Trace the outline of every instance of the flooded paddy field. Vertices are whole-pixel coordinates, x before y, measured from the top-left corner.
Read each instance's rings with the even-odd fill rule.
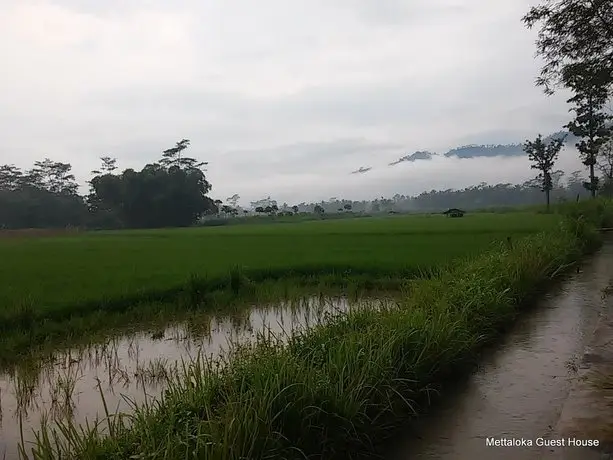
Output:
[[[246,229],[213,229],[206,242],[202,229],[105,233],[61,240],[41,239],[31,248],[19,245],[0,247],[0,251],[32,251],[32,255],[61,249],[74,263],[70,274],[46,266],[44,273],[35,272],[32,277],[53,284],[47,300],[41,300],[46,286],[25,297],[27,281],[8,285],[8,307],[0,311],[0,326],[22,344],[49,331],[73,344],[93,331],[92,318],[108,329],[141,316],[140,305],[177,305],[168,317],[184,308],[191,320],[165,322],[165,326],[112,337],[93,344],[61,350],[42,360],[31,360],[0,371],[0,456],[15,457],[19,444],[34,447],[38,427],[85,427],[84,433],[71,433],[58,451],[38,438],[39,458],[128,458],[163,451],[165,458],[182,458],[195,453],[206,458],[256,458],[297,448],[312,455],[338,452],[342,433],[350,433],[352,447],[360,452],[375,436],[382,437],[389,427],[374,422],[406,417],[416,400],[455,362],[470,362],[479,342],[496,334],[495,325],[513,319],[517,300],[531,294],[541,279],[557,275],[582,251],[577,238],[560,226],[557,215],[533,220],[484,215],[457,221],[436,217],[362,220],[351,232],[336,223],[316,222],[310,228]],[[243,309],[241,314],[229,315],[232,298],[253,302],[265,282],[278,287],[270,298],[293,298],[293,286],[327,294],[328,286],[346,294],[362,293],[367,286],[380,293],[401,289],[403,299],[349,302],[346,297],[330,298],[312,297],[301,303],[279,303]],[[329,325],[293,340],[285,347],[268,344],[223,363],[221,369],[193,366],[186,372],[185,364],[227,356],[232,343],[254,343],[258,337],[286,338],[320,323]],[[113,413],[134,413],[126,425],[101,430],[102,438],[88,428]],[[227,255],[242,256],[241,266],[215,252],[202,255],[195,249],[213,246]],[[71,341],[68,323],[80,326],[80,339]],[[192,317],[194,312],[226,311],[224,315]],[[202,259],[212,271],[199,273],[194,264]],[[87,454],[71,443],[88,442]],[[320,428],[330,435],[322,447]],[[16,266],[23,268],[31,262],[26,256]],[[169,265],[163,250],[176,257]],[[151,402],[164,400],[162,404],[149,411]],[[197,275],[183,282],[191,269]],[[105,296],[105,282],[114,286]],[[204,437],[188,436],[195,429]],[[43,260],[60,261],[58,255]],[[354,308],[360,313],[344,315]],[[163,248],[162,253],[146,249]]]
[[[254,302],[260,304],[287,298],[316,294],[372,295],[376,292],[398,291],[407,280],[431,276],[461,260],[504,245],[510,238],[514,240],[553,228],[559,223],[559,216],[533,213],[501,214],[481,213],[454,220],[434,215],[351,219],[290,224],[243,225],[224,227],[86,232],[71,235],[0,239],[0,269],[0,365],[14,364],[37,349],[52,349],[58,343],[84,340],[126,325],[155,321],[177,320],[185,313],[228,311],[235,305]]]
[[[12,369],[0,371],[0,459],[4,453],[7,459],[16,458],[18,445],[23,434],[26,444],[35,439],[34,432],[44,423],[70,419],[80,426],[105,417],[105,403],[110,413],[130,412],[134,404],[141,404],[159,397],[165,388],[167,380],[184,364],[200,359],[214,359],[222,356],[235,344],[254,342],[258,336],[273,336],[282,340],[295,333],[323,323],[332,316],[363,308],[375,309],[384,304],[391,304],[392,300],[372,300],[350,301],[346,298],[309,297],[298,301],[274,304],[254,308],[232,316],[204,316],[158,329],[144,331],[57,353],[43,360],[26,362]]]

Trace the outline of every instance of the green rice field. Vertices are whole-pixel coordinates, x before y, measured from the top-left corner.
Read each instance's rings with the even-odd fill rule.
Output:
[[[313,267],[343,264],[368,268],[372,277],[380,270],[401,271],[405,267],[446,266],[427,277],[410,280],[394,302],[381,308],[364,308],[330,317],[325,323],[293,336],[285,343],[269,336],[244,347],[238,346],[226,360],[189,360],[166,381],[164,396],[152,403],[137,405],[126,414],[106,410],[98,425],[78,426],[71,418],[57,425],[43,424],[33,447],[20,443],[23,459],[80,458],[156,458],[265,459],[373,458],[370,454],[383,451],[399,427],[426,411],[439,390],[477,364],[482,348],[496,339],[550,282],[575,265],[581,256],[597,248],[602,240],[596,229],[603,226],[605,211],[610,217],[610,208],[583,205],[568,209],[565,217],[532,214],[476,215],[460,219],[417,217],[326,222],[283,226],[201,229],[167,232],[121,233],[87,237],[103,245],[102,240],[127,242],[134,234],[138,245],[153,239],[166,240],[167,260],[180,261],[169,256],[174,249],[201,245],[217,255],[227,248],[228,259],[207,260],[199,266],[221,274],[233,263],[251,262],[253,269],[264,269],[269,259],[286,270],[306,261]]]
[[[178,229],[100,232],[47,236],[5,235],[0,241],[2,296],[0,312],[0,365],[16,366],[25,359],[43,359],[47,352],[115,333],[121,336],[124,323],[142,327],[147,320],[175,322],[184,313],[198,315],[215,306],[231,311],[233,300],[245,310],[262,301],[261,291],[270,288],[270,298],[300,295],[292,286],[326,297],[330,286],[346,293],[356,286],[372,288],[376,296],[395,289],[393,302],[379,308],[365,308],[330,316],[314,328],[292,335],[286,343],[270,335],[236,348],[224,361],[193,358],[166,379],[163,396],[149,404],[132,406],[127,414],[109,412],[100,386],[104,410],[100,423],[85,427],[71,417],[42,424],[33,446],[20,443],[20,458],[216,458],[347,458],[347,453],[369,454],[399,426],[428,408],[431,392],[441,389],[444,382],[474,365],[483,346],[496,339],[549,283],[602,243],[597,228],[609,227],[613,214],[609,202],[570,205],[556,213],[470,214],[460,219],[426,215]]]
[[[0,304],[1,308],[27,307],[36,310],[52,307],[56,308],[124,296],[136,296],[151,290],[162,291],[183,285],[193,276],[214,278],[224,276],[235,267],[252,274],[263,272],[256,279],[266,278],[266,271],[273,271],[278,278],[291,270],[298,270],[302,275],[352,270],[370,274],[416,273],[486,249],[494,242],[551,228],[557,224],[556,216],[530,213],[509,214],[473,214],[460,219],[450,219],[439,216],[411,216],[353,219],[280,224],[137,231],[92,232],[75,235],[33,238],[0,238]]]

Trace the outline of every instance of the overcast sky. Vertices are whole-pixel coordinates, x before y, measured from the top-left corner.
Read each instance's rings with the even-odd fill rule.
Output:
[[[25,167],[44,157],[71,162],[78,179],[84,182],[102,154],[117,157],[120,167],[142,168],[183,137],[191,140],[190,155],[210,162],[208,175],[215,199],[240,194],[242,204],[270,195],[281,202],[313,201],[333,196],[360,199],[385,195],[419,193],[425,189],[458,187],[483,182],[514,182],[533,176],[526,159],[437,159],[388,167],[388,163],[416,150],[443,151],[462,144],[520,142],[539,133],[556,132],[570,119],[563,95],[548,97],[532,84],[540,66],[534,58],[535,32],[524,29],[520,18],[534,2],[521,0],[17,0],[0,0],[0,134],[2,141],[0,162]],[[570,171],[580,167],[573,153],[562,154],[561,166]],[[373,167],[367,174],[349,174],[360,167]]]

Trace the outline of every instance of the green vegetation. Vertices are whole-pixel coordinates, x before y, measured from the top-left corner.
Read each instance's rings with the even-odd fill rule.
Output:
[[[545,192],[546,198],[546,208],[548,212],[550,208],[550,197],[553,186],[553,168],[558,158],[559,153],[564,144],[564,139],[554,139],[548,142],[543,141],[542,135],[539,135],[534,142],[528,140],[524,145],[524,149],[527,154],[529,159],[532,163],[531,168],[539,171],[539,175],[536,179],[540,182],[541,190]]]
[[[61,423],[59,434],[45,425],[31,454],[35,458],[204,458],[229,460],[251,458],[353,458],[376,449],[402,420],[420,413],[449,377],[475,363],[482,346],[497,337],[544,286],[599,243],[598,226],[612,226],[611,204],[595,200],[613,189],[612,116],[605,109],[612,93],[611,50],[613,2],[570,0],[544,0],[522,19],[529,28],[541,23],[536,47],[545,64],[537,83],[551,93],[555,87],[571,90],[572,121],[566,124],[590,178],[581,184],[594,201],[558,206],[559,214],[476,214],[457,221],[431,216],[390,219],[324,220],[330,212],[344,215],[534,203],[535,184],[546,194],[546,202],[579,198],[579,172],[564,186],[554,164],[563,140],[538,138],[523,147],[541,176],[518,186],[484,184],[459,191],[429,192],[413,198],[398,196],[360,203],[332,198],[328,202],[280,206],[269,198],[247,210],[238,208],[239,195],[213,202],[203,163],[181,154],[191,143],[185,138],[140,171],[128,169],[116,174],[116,159],[104,157],[101,171],[94,171],[89,196],[80,196],[69,164],[44,159],[25,172],[12,165],[0,165],[0,228],[139,228],[188,227],[209,220],[208,228],[90,233],[34,240],[14,238],[0,241],[2,289],[0,293],[0,363],[19,356],[20,352],[72,334],[72,338],[126,323],[240,304],[248,300],[296,295],[302,289],[395,290],[400,299],[396,306],[341,314],[326,324],[291,338],[287,344],[266,338],[251,346],[238,347],[225,363],[196,360],[169,377],[162,360],[138,373],[149,378],[171,378],[163,399],[136,409],[131,416],[106,416],[105,424],[78,430],[72,421]],[[254,212],[272,220],[320,217],[320,221],[215,227],[222,219],[247,218]],[[70,380],[61,381],[53,400],[67,402],[75,389]],[[485,149],[466,146],[444,156],[473,157]],[[396,162],[426,160],[432,155],[419,151]],[[518,148],[498,146],[484,150],[509,155]],[[596,177],[598,167],[606,180]]]
[[[511,244],[500,244],[486,252],[463,261],[429,279],[418,279],[408,282],[404,298],[397,306],[377,311],[358,311],[332,319],[329,323],[292,338],[286,347],[267,339],[250,348],[238,348],[224,365],[199,361],[186,365],[182,374],[175,379],[161,401],[140,407],[130,417],[110,416],[95,429],[79,430],[68,422],[60,425],[62,435],[48,427],[42,431],[36,447],[30,452],[32,458],[158,458],[173,459],[192,457],[216,459],[267,458],[358,458],[357,452],[370,452],[376,447],[373,440],[384,441],[400,421],[418,413],[428,405],[431,395],[454,373],[474,363],[482,346],[498,336],[545,285],[600,242],[595,227],[610,223],[611,209],[609,204],[593,202],[588,204],[570,205],[563,210],[569,217],[555,228],[519,238]]]
[[[0,265],[0,277],[3,281],[0,302],[4,309],[25,304],[37,309],[67,308],[71,305],[102,300],[174,289],[186,284],[192,275],[204,278],[224,278],[237,265],[246,276],[267,277],[282,276],[281,272],[294,270],[302,275],[327,273],[348,270],[385,275],[398,271],[406,273],[429,269],[449,260],[484,249],[493,241],[504,239],[508,236],[535,232],[555,225],[556,218],[543,215],[510,215],[481,214],[452,221],[439,217],[368,218],[356,220],[312,222],[289,224],[117,232],[94,232],[76,236],[33,239],[0,239],[0,257],[12,263]]]
[[[482,252],[497,242],[556,227],[558,220],[555,215],[520,214],[488,214],[469,215],[463,219],[446,219],[441,216],[420,216],[308,222],[288,224],[154,230],[97,232],[46,238],[0,238],[0,257],[12,263],[0,265],[0,277],[3,281],[0,301],[0,362],[18,359],[19,353],[31,350],[33,346],[71,335],[73,339],[102,328],[151,319],[169,318],[180,312],[212,310],[251,300],[266,300],[295,295],[309,287],[320,292],[329,292],[334,289],[353,294],[367,290],[399,290],[407,279],[429,275],[459,258]]]
[[[551,94],[557,89],[563,88],[572,91],[572,97],[566,101],[572,105],[571,111],[575,114],[574,119],[564,127],[580,140],[575,145],[580,154],[581,161],[589,169],[589,180],[583,184],[594,199],[599,191],[609,192],[611,188],[610,180],[613,176],[606,173],[604,185],[596,175],[596,167],[601,164],[600,157],[607,157],[606,148],[613,136],[612,126],[613,118],[608,107],[613,88],[613,74],[611,64],[611,49],[610,44],[613,37],[613,4],[608,1],[586,2],[582,0],[543,0],[540,5],[531,7],[530,11],[522,18],[527,27],[541,26],[536,43],[538,55],[545,61],[536,84],[545,89],[546,93]]]

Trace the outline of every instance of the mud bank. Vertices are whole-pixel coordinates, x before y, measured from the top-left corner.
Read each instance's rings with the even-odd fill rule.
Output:
[[[585,373],[606,372],[613,376],[613,316],[601,321],[598,330],[594,331],[603,312],[613,310],[602,298],[613,277],[613,240],[609,239],[600,251],[582,265],[578,273],[573,273],[518,322],[500,345],[486,353],[477,372],[449,392],[432,412],[405,430],[402,440],[385,457],[391,460],[412,459],[511,459],[515,460],[549,458],[577,459],[608,458],[587,447],[551,447],[562,439],[597,440],[601,446],[611,440],[613,412],[611,405],[611,390],[606,394],[580,377]],[[576,372],[582,357],[587,368]],[[592,343],[590,351],[584,355],[584,350]]]

